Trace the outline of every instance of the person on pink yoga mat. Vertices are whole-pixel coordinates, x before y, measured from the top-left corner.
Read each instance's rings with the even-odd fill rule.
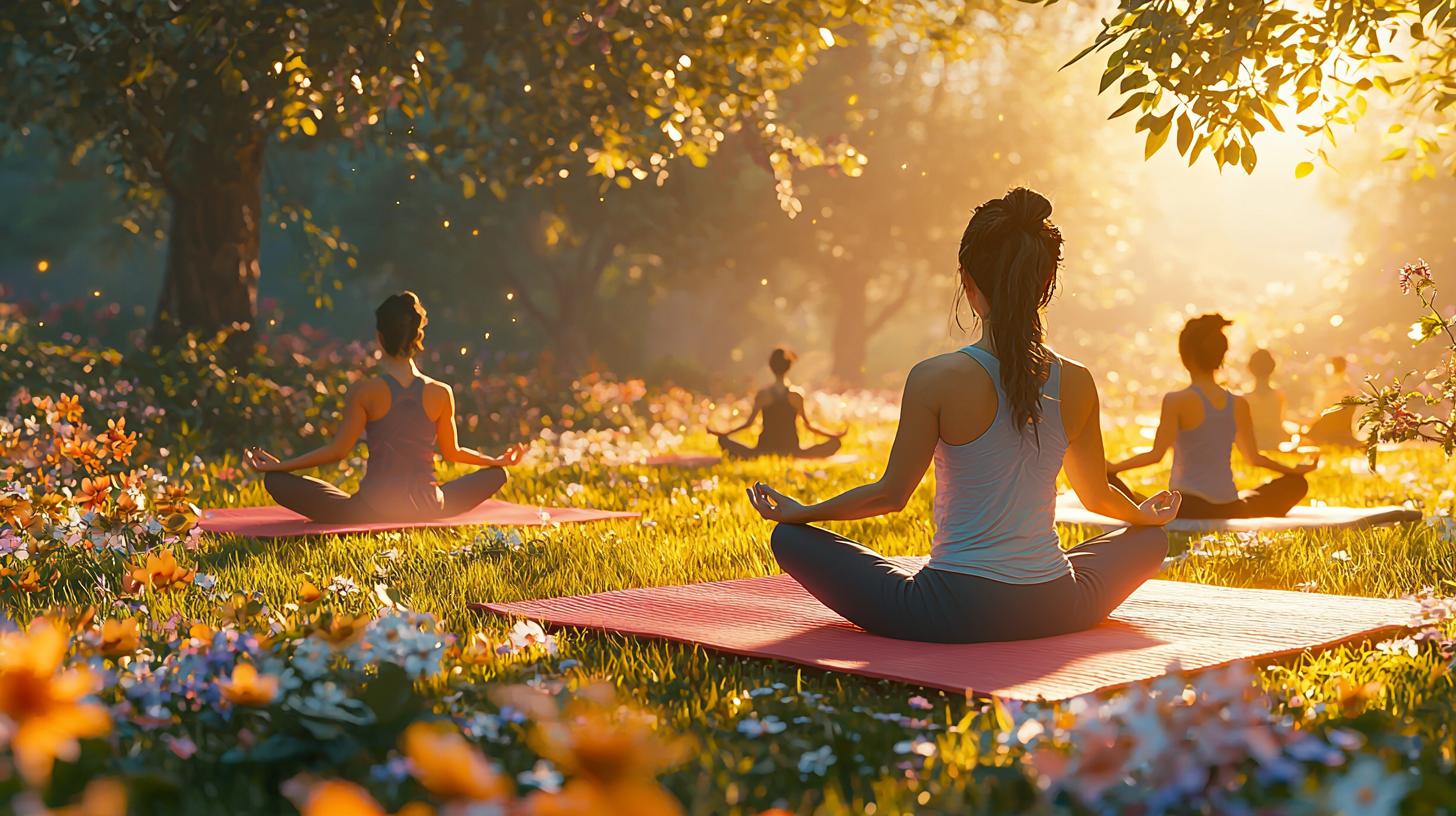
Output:
[[[1178,338],[1180,357],[1190,376],[1188,387],[1164,395],[1159,422],[1151,448],[1108,466],[1108,478],[1114,487],[1136,501],[1140,499],[1117,474],[1161,462],[1170,449],[1174,454],[1169,486],[1186,496],[1178,517],[1190,519],[1226,519],[1286,516],[1308,493],[1306,475],[1318,467],[1318,455],[1297,465],[1286,465],[1267,456],[1259,449],[1249,399],[1225,390],[1217,381],[1230,345],[1223,331],[1232,323],[1220,314],[1210,313],[1188,319]],[[1254,488],[1240,491],[1234,481],[1231,456],[1236,447],[1249,464],[1276,472],[1279,476]]]
[[[469,510],[495,495],[506,483],[506,468],[520,462],[526,446],[515,444],[498,456],[489,456],[459,445],[452,387],[422,374],[413,358],[423,347],[427,313],[414,292],[406,291],[388,297],[376,310],[377,339],[382,351],[377,374],[352,385],[347,395],[341,424],[327,444],[315,450],[284,460],[256,446],[245,449],[244,460],[250,467],[265,474],[264,487],[278,504],[317,522],[338,523],[415,521],[453,516]],[[352,495],[323,480],[290,472],[340,461],[352,451],[362,435],[370,452],[366,471],[357,493]],[[444,460],[483,468],[442,485],[436,479],[433,461],[437,451]]]
[[[718,431],[709,428],[709,433],[717,437],[721,448],[729,458],[744,459],[773,455],[810,459],[829,457],[838,452],[847,431],[831,432],[815,426],[806,412],[804,393],[789,383],[787,375],[797,357],[793,351],[780,347],[773,350],[769,359],[769,367],[776,381],[755,394],[751,409],[742,423],[728,430]],[[732,439],[731,435],[750,428],[761,417],[761,430],[755,445],[751,447]],[[824,441],[804,447],[799,437],[798,426],[800,422],[809,433],[824,437]]]
[[[749,500],[763,518],[776,522],[770,545],[779,565],[825,605],[868,632],[898,639],[952,643],[1019,640],[1064,634],[1094,627],[1160,568],[1168,547],[1164,525],[1176,517],[1182,497],[1166,491],[1137,504],[1107,484],[1097,385],[1088,369],[1045,346],[1042,313],[1055,292],[1063,242],[1047,198],[1023,187],[977,206],[961,239],[957,267],[957,306],[966,299],[981,330],[977,343],[919,362],[907,376],[897,433],[882,478],[818,503],[803,503],[759,481],[748,490]],[[867,518],[903,510],[931,464],[935,466],[934,534],[926,567],[911,573],[869,548],[809,523]],[[1063,469],[1081,501],[1092,511],[1136,525],[1101,535],[1063,552],[1054,526],[1057,476]]]

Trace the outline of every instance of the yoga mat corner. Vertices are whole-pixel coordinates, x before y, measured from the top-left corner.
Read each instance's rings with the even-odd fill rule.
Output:
[[[329,524],[312,521],[283,507],[269,506],[211,509],[205,510],[199,521],[199,527],[206,532],[258,538],[285,538],[315,535],[335,535],[389,531],[416,528],[447,528],[471,526],[547,526],[564,523],[578,523],[614,519],[639,518],[641,513],[580,508],[536,507],[489,499],[470,511],[445,518],[404,523],[388,522]]]
[[[1326,595],[1278,590],[1242,589],[1153,579],[1140,588],[1102,624],[1088,631],[1037,640],[974,644],[935,644],[895,640],[865,633],[822,605],[787,575],[773,577],[620,591],[510,603],[477,603],[469,606],[501,615],[532,619],[556,626],[579,627],[695,644],[731,654],[774,660],[961,693],[1027,701],[1061,700],[1161,677],[1175,664],[1188,673],[1244,660],[1275,657],[1323,647],[1409,626],[1418,606],[1413,601]],[[911,570],[923,565],[924,558],[895,559]]]

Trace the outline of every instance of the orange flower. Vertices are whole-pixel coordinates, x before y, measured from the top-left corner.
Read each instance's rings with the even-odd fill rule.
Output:
[[[129,618],[120,620],[107,620],[102,623],[100,649],[101,654],[108,657],[117,657],[134,653],[140,647],[140,632],[137,620]]]
[[[84,414],[82,406],[78,395],[62,395],[56,403],[54,408],[55,412],[62,421],[72,424],[80,422]]]
[[[125,785],[119,779],[101,778],[89,782],[83,791],[81,799],[77,804],[49,812],[54,816],[127,816],[127,793]]]
[[[579,703],[573,705],[559,721],[539,723],[533,735],[533,744],[542,756],[552,761],[570,775],[582,777],[602,787],[608,788],[633,780],[651,781],[663,769],[679,761],[683,752],[682,742],[666,742],[654,731],[648,718],[634,714],[619,716],[596,704]]]
[[[352,616],[345,614],[332,616],[327,626],[317,630],[317,634],[335,647],[341,647],[349,645],[361,637],[365,628],[372,619],[366,615]]]
[[[174,555],[169,551],[163,551],[159,554],[154,553],[148,554],[143,565],[134,565],[128,569],[131,592],[138,591],[142,588],[151,588],[160,591],[190,582],[195,575],[195,570],[182,568],[177,562]]]
[[[480,666],[492,663],[496,658],[495,647],[485,632],[477,632],[470,636],[460,650],[459,658],[461,663],[468,665]]]
[[[30,568],[15,579],[15,587],[20,590],[29,593],[34,593],[40,591],[42,587],[40,576],[36,569]]]
[[[202,641],[209,641],[213,638],[214,630],[209,626],[202,623],[194,623],[189,627],[188,634],[190,638]]]
[[[310,581],[305,578],[300,585],[298,594],[301,601],[305,603],[313,603],[319,600],[323,595],[322,591]]]
[[[414,776],[424,787],[443,799],[476,802],[506,799],[512,792],[511,782],[494,768],[483,754],[466,740],[454,727],[444,723],[421,723],[410,724],[402,738],[402,749],[411,762]]]
[[[88,669],[81,667],[62,669],[69,639],[58,625],[45,618],[33,620],[27,631],[0,634],[0,712],[11,724],[6,734],[20,774],[31,785],[44,785],[49,779],[56,758],[72,760],[79,754],[79,739],[103,736],[109,732],[112,722],[104,706],[83,700],[97,688],[97,679]]]
[[[279,682],[277,678],[269,675],[261,675],[253,665],[248,663],[239,663],[235,666],[230,681],[219,681],[219,688],[224,698],[235,705],[241,706],[260,707],[268,705],[277,697],[279,690]]]
[[[301,816],[387,816],[387,813],[367,791],[358,785],[347,781],[329,780],[317,784],[312,787],[300,808]]]
[[[80,462],[87,471],[93,473],[101,473],[105,468],[102,459],[104,452],[96,440],[76,438],[68,441],[61,447],[61,455]]]
[[[108,429],[100,438],[105,447],[107,453],[113,460],[124,461],[129,458],[137,443],[137,434],[133,432],[129,434],[125,432],[125,417],[108,420]]]
[[[641,780],[604,787],[583,779],[571,780],[559,793],[536,792],[526,799],[521,810],[524,816],[679,816],[684,812],[679,802],[657,783]]]
[[[100,512],[104,507],[113,489],[112,481],[106,477],[84,477],[74,498],[85,510]]]

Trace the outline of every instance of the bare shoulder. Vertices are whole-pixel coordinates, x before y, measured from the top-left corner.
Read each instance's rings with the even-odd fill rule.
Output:
[[[964,394],[966,389],[994,388],[990,373],[969,355],[958,352],[947,352],[922,360],[913,367],[907,377],[905,389],[907,395],[932,396],[948,393],[948,389],[961,389],[958,393]]]
[[[1089,368],[1083,363],[1057,354],[1061,367],[1061,381],[1064,388],[1069,386],[1075,389],[1088,389],[1095,390],[1095,379]]]

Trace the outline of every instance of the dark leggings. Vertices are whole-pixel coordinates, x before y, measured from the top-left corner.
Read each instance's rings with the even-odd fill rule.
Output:
[[[1039,584],[1015,584],[927,567],[912,573],[862,545],[824,529],[810,526],[779,524],[772,534],[772,549],[780,566],[823,604],[870,633],[903,640],[948,643],[966,643],[1033,639],[1085,630],[1099,624],[1139,586],[1159,571],[1167,551],[1167,536],[1160,527],[1123,528],[1084,542],[1066,553],[1073,569],[1070,575]]]
[[[1184,494],[1178,515],[1179,519],[1228,519],[1274,517],[1283,517],[1308,494],[1308,483],[1303,475],[1283,475],[1253,489],[1241,491],[1237,501],[1225,503],[1214,503],[1190,494]],[[1110,475],[1108,483],[1135,502],[1141,503],[1145,498],[1133,491],[1118,477]]]
[[[390,507],[388,501],[373,496],[351,495],[332,484],[316,478],[283,472],[269,472],[263,477],[266,491],[278,504],[319,523],[353,523],[407,521],[417,520],[420,514],[412,511],[400,513],[400,507]],[[485,468],[440,485],[444,508],[432,516],[447,517],[468,511],[496,494],[507,483],[506,471],[501,468]]]
[[[840,438],[832,438],[812,446],[795,450],[777,450],[759,447],[750,447],[726,437],[720,437],[719,442],[722,449],[730,459],[745,459],[775,455],[807,459],[826,458],[838,452],[842,444]]]

